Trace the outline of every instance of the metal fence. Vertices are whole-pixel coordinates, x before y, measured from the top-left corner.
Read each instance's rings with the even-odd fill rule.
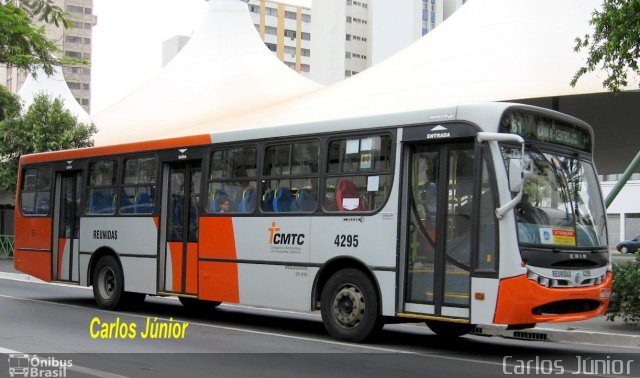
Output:
[[[12,235],[0,235],[0,258],[13,258],[14,242],[14,236]]]

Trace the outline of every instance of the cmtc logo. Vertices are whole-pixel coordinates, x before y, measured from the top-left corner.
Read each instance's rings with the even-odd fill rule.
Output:
[[[277,226],[276,222],[273,220],[271,227],[268,228],[269,234],[269,245],[296,245],[300,246],[304,244],[305,234],[289,233],[281,233],[281,228]]]
[[[179,154],[178,157],[179,160],[187,159],[186,151],[189,149],[178,149]]]

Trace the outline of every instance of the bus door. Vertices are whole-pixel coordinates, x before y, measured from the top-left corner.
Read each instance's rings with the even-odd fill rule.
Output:
[[[163,166],[163,193],[161,222],[160,275],[160,291],[165,292],[192,295],[198,295],[198,229],[201,192],[200,194],[201,178],[201,161],[187,161],[187,162],[167,163]]]
[[[79,282],[79,242],[80,220],[81,197],[82,187],[82,171],[67,171],[65,172],[57,172],[55,182],[55,200],[53,230],[53,238],[54,238],[52,259],[53,275],[53,280],[62,281]]]
[[[407,194],[403,201],[403,225],[401,283],[401,313],[424,315],[444,318],[469,319],[472,243],[473,230],[476,226],[472,216],[473,210],[475,158],[475,146],[473,142],[450,142],[443,143],[404,143],[403,193]]]

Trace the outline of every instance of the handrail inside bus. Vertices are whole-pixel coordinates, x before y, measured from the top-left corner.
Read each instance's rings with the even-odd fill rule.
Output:
[[[522,137],[516,134],[480,132],[479,132],[477,134],[477,138],[479,142],[489,141],[504,142],[509,142],[520,143],[521,147],[521,153],[520,166],[523,173],[524,170],[525,141]],[[504,215],[515,208],[521,201],[523,194],[524,185],[522,183],[516,196],[508,202],[495,210],[496,216],[498,219],[502,219]],[[524,181],[524,177],[520,178]]]

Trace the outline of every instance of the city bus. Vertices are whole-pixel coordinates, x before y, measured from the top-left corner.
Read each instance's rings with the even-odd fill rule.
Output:
[[[582,320],[604,314],[610,299],[612,280],[605,211],[592,155],[594,139],[591,127],[581,120],[550,110],[513,103],[481,103],[395,114],[217,132],[166,139],[27,155],[20,158],[16,207],[15,268],[46,281],[92,286],[97,305],[108,310],[143,301],[146,295],[178,297],[184,306],[203,312],[224,302],[263,307],[319,312],[328,334],[340,340],[363,341],[388,322],[425,322],[437,335],[456,336],[471,332],[477,324],[505,325],[513,329],[529,328],[538,323]]]

